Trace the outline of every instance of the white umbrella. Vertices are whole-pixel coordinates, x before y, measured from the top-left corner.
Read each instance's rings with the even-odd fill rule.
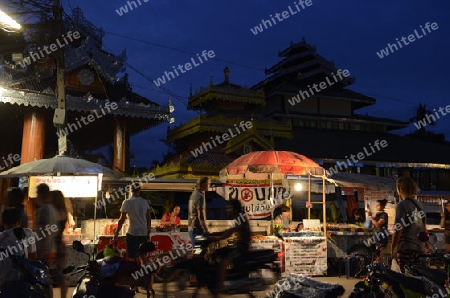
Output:
[[[23,164],[0,173],[0,178],[7,178],[27,176],[45,176],[68,175],[94,175],[103,174],[103,179],[107,180],[108,178],[113,179],[120,178],[122,175],[114,171],[99,164],[88,161],[83,159],[79,159],[65,156],[56,156],[49,159],[42,159]]]
[[[86,160],[59,155],[52,158],[37,160],[27,163],[21,165],[0,173],[0,178],[7,178],[29,176],[44,176],[67,175],[96,175],[98,178],[98,182],[100,185],[102,178],[106,180],[111,179],[117,179],[123,176],[122,175],[114,171],[99,164],[88,161]],[[96,207],[94,210],[94,221],[96,221]],[[97,206],[97,197],[96,195],[94,205]],[[95,234],[95,223],[94,225],[94,236]]]

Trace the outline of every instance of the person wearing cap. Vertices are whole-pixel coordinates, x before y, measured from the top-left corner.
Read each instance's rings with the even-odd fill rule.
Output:
[[[128,257],[132,259],[139,255],[139,246],[143,243],[147,242],[151,229],[151,225],[150,206],[147,200],[139,196],[141,188],[139,183],[134,183],[131,187],[131,197],[123,202],[120,210],[121,214],[119,220],[117,229],[114,235],[112,244],[117,243],[118,235],[127,217],[129,220],[129,228],[126,237],[126,242]],[[143,263],[146,264],[145,256],[140,256]]]

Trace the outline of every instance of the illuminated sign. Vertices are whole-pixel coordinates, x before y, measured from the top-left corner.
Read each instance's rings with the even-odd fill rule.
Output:
[[[98,176],[32,176],[29,180],[29,198],[37,198],[36,189],[38,185],[44,183],[48,185],[51,190],[60,190],[64,196],[69,198],[92,197],[96,197],[98,188]]]

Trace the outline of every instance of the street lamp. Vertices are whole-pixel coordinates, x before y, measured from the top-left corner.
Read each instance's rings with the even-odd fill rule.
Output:
[[[3,30],[8,31],[16,31],[21,29],[21,25],[18,23],[4,12],[1,9],[0,11],[0,26]]]

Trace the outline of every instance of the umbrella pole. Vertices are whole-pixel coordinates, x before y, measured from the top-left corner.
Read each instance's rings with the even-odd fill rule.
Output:
[[[326,178],[322,177],[322,183],[323,201],[323,231],[325,236],[327,235],[326,222],[327,224],[326,213],[326,208],[327,210],[326,201],[326,196],[325,191],[326,193],[326,186],[325,179]]]
[[[310,204],[311,200],[311,175],[312,174],[308,173],[308,201]],[[308,210],[308,219],[311,219],[311,208],[307,208]]]
[[[97,191],[97,196],[95,197],[94,210],[94,233],[93,231],[94,237],[94,242],[95,244],[96,236],[96,219],[97,207],[97,203],[98,193]]]
[[[271,182],[271,186],[269,194],[269,198],[271,196],[273,197],[268,199],[271,199],[273,198],[274,202],[275,200],[273,193],[273,173],[271,173],[270,176]],[[274,221],[274,208],[272,208],[271,213],[271,226],[270,230],[272,236],[273,235]]]

